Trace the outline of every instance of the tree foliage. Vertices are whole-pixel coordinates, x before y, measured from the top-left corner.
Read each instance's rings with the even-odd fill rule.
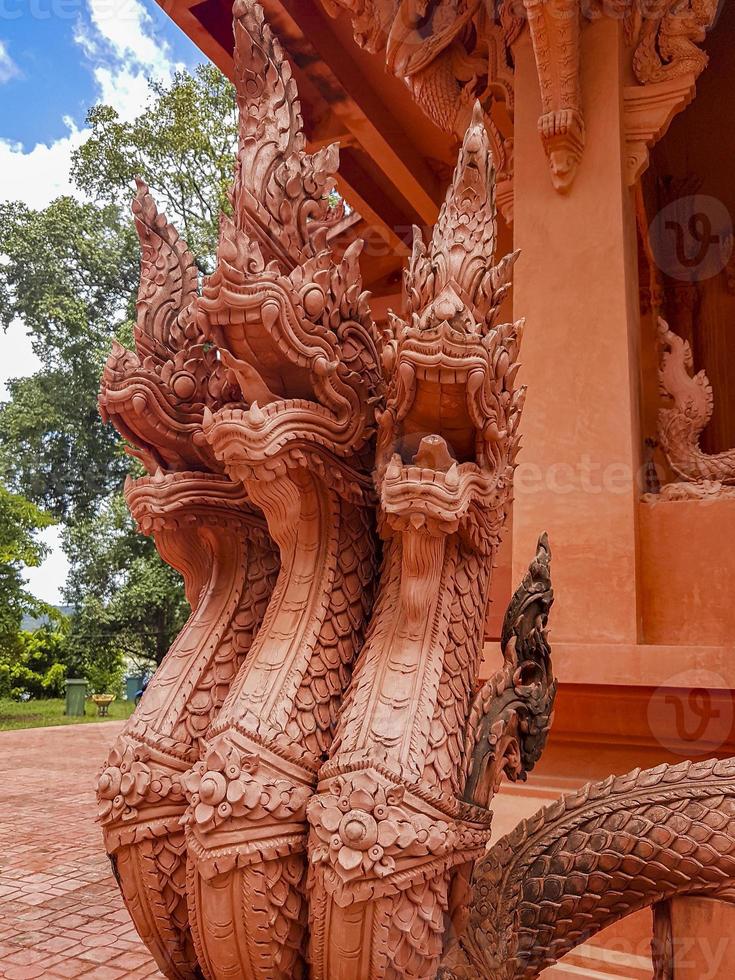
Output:
[[[141,667],[159,663],[185,621],[188,612],[179,575],[158,558],[152,540],[137,533],[122,495],[117,493],[103,504],[98,514],[64,530],[65,549],[70,559],[71,569],[65,594],[67,601],[77,608],[72,635],[74,654],[81,668],[92,661],[97,652],[113,647],[124,658]]]
[[[34,631],[20,630],[6,646],[0,649],[0,698],[17,698],[24,694],[39,698],[62,697],[65,692],[64,682],[67,676],[66,653],[66,631],[63,622],[59,620]]]
[[[9,382],[10,401],[0,406],[0,467],[9,486],[60,518],[71,518],[93,511],[99,499],[118,486],[128,468],[114,432],[100,421],[96,403],[99,376],[113,336],[123,330],[132,313],[138,266],[137,244],[132,226],[112,205],[101,207],[63,196],[41,211],[33,211],[18,203],[0,204],[0,251],[6,258],[0,266],[0,321],[5,326],[20,318],[31,337],[33,349],[44,367],[36,374]]]
[[[45,556],[46,548],[36,537],[37,532],[53,523],[53,519],[29,501],[18,495],[11,493],[0,482],[0,651],[10,648],[18,632],[24,615],[39,611],[40,604],[28,593],[23,575],[24,566],[38,566]]]
[[[236,102],[233,87],[213,65],[201,65],[192,75],[184,72],[176,74],[170,87],[151,82],[153,97],[146,111],[131,122],[123,122],[110,106],[96,106],[88,113],[87,124],[92,130],[90,138],[75,152],[72,172],[77,185],[86,193],[101,201],[118,204],[126,203],[135,177],[141,177],[148,183],[161,208],[176,225],[203,266],[216,249],[219,213],[228,207],[227,191],[232,178],[237,126]]]
[[[51,521],[39,508],[62,520],[70,570],[65,597],[76,609],[67,635],[53,653],[71,674],[86,675],[96,690],[115,689],[124,662],[159,662],[187,615],[180,577],[160,560],[150,540],[137,535],[122,498],[123,479],[134,467],[113,428],[102,424],[96,406],[100,374],[114,337],[130,346],[139,268],[138,242],[129,210],[136,176],[142,176],[189,244],[203,270],[209,267],[215,250],[220,210],[226,209],[236,142],[236,105],[232,85],[209,64],[190,74],[178,73],[168,87],[151,82],[150,100],[137,119],[124,123],[110,106],[95,106],[87,115],[91,136],[74,154],[73,177],[85,200],[64,196],[37,212],[18,202],[0,203],[0,327],[21,320],[43,367],[35,375],[10,381],[7,400],[0,405],[0,474],[6,487],[0,508],[12,504],[40,527]],[[18,617],[8,619],[17,641],[0,672],[0,683],[15,690],[43,691],[40,653],[18,634]],[[23,609],[21,566],[41,560],[42,551],[32,551],[32,536],[22,554],[0,568],[0,587],[13,597],[13,610]],[[48,684],[59,683],[58,670]]]

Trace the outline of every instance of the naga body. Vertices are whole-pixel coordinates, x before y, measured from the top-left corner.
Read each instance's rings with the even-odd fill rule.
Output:
[[[735,759],[664,765],[591,784],[541,810],[493,847],[475,868],[468,919],[458,941],[449,951],[439,973],[440,980],[532,980],[571,949],[628,915],[678,895],[689,895],[732,898],[735,873]]]
[[[181,820],[188,804],[182,779],[200,755],[202,741],[248,651],[265,612],[279,562],[262,515],[252,506],[243,487],[229,480],[205,440],[202,426],[205,407],[219,408],[237,394],[237,387],[196,325],[197,275],[194,260],[174,229],[158,211],[146,186],[140,182],[133,207],[142,253],[134,352],[115,344],[104,371],[99,399],[101,411],[130,443],[129,451],[143,463],[150,475],[126,482],[125,497],[142,532],[152,534],[160,555],[182,574],[192,613],[152,679],[141,702],[114,745],[98,779],[99,818],[118,882],[134,923],[165,975],[184,979],[199,975],[187,914],[185,841]]]
[[[184,781],[190,805],[185,820],[189,867],[189,904],[196,948],[205,974],[212,979],[293,980],[306,975],[306,807],[333,736],[342,699],[372,603],[375,566],[374,493],[369,476],[374,440],[374,406],[380,395],[376,339],[365,295],[361,292],[357,241],[337,260],[328,244],[329,196],[338,159],[336,144],[308,155],[296,90],[288,63],[257,5],[238,1],[234,7],[235,79],[240,122],[232,217],[223,218],[216,270],[205,283],[197,307],[197,322],[239,384],[240,402],[204,415],[207,445],[232,479],[240,482],[263,514],[280,554],[280,573],[260,631],[207,735],[207,749]]]
[[[405,283],[406,307],[403,316],[390,315],[381,350],[387,385],[386,407],[379,415],[375,473],[384,556],[377,599],[357,668],[342,709],[329,760],[320,771],[318,793],[309,801],[310,851],[311,971],[315,980],[354,980],[434,976],[453,914],[459,913],[468,868],[482,853],[489,837],[489,801],[503,769],[520,776],[519,733],[508,728],[493,749],[474,695],[481,654],[491,567],[509,499],[524,391],[513,387],[521,324],[496,324],[497,311],[507,291],[515,254],[493,266],[496,220],[492,157],[479,103],[463,142],[455,174],[428,247],[417,230]],[[472,773],[478,759],[482,773]]]

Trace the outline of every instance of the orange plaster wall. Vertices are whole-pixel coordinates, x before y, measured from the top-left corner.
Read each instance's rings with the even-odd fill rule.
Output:
[[[712,502],[692,501],[660,502],[640,505],[639,514],[641,592],[644,639],[647,644],[732,646],[735,623],[735,593],[732,586],[735,569],[735,499],[720,499]]]
[[[534,552],[538,533],[548,530],[553,557],[553,578],[558,601],[553,614],[554,639],[592,643],[637,643],[639,636],[636,554],[637,477],[640,440],[638,429],[637,382],[638,288],[632,206],[622,172],[620,88],[622,83],[620,25],[605,17],[585,30],[582,63],[587,139],[584,156],[569,195],[555,192],[538,132],[540,98],[533,54],[526,36],[516,44],[515,240],[521,252],[515,271],[514,314],[527,317],[519,381],[528,385],[513,509],[513,581],[518,582]]]

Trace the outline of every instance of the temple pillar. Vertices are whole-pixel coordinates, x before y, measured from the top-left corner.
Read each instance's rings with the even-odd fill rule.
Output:
[[[637,584],[637,477],[640,443],[637,400],[637,279],[634,213],[623,173],[622,134],[622,27],[618,20],[603,18],[583,28],[581,45],[581,85],[587,144],[572,186],[564,194],[554,189],[538,128],[541,107],[538,74],[529,36],[524,33],[515,48],[515,242],[523,250],[516,266],[514,309],[527,318],[520,378],[528,387],[513,509],[513,576],[518,577],[540,531],[548,530],[554,554],[555,578],[559,600],[554,619],[555,656],[563,665],[565,644],[637,644],[639,631]]]
[[[724,901],[714,898],[685,895],[660,904],[655,908],[653,953],[654,969],[654,980],[715,980],[719,977],[729,977],[735,975],[735,906],[729,898]]]

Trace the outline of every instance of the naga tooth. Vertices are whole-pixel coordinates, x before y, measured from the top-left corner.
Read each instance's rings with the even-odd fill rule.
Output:
[[[385,478],[389,480],[395,480],[400,476],[401,470],[401,462],[400,457],[396,454],[394,454],[391,459],[387,467],[385,474]]]
[[[209,431],[214,423],[214,417],[209,407],[205,405],[203,412],[202,427],[205,432]]]
[[[253,426],[260,427],[265,423],[266,419],[265,415],[259,406],[257,400],[254,400],[251,405],[248,414],[248,420]]]
[[[274,325],[278,317],[279,312],[278,307],[275,303],[266,303],[261,309],[261,317],[263,325],[266,330],[270,331]]]
[[[152,482],[158,484],[165,483],[165,476],[162,469],[159,465],[152,477]]]
[[[445,475],[445,485],[451,489],[458,489],[460,480],[457,463],[454,462]]]
[[[484,372],[480,370],[472,370],[469,375],[466,382],[466,391],[469,396],[473,396],[482,386],[484,382],[485,376]]]

